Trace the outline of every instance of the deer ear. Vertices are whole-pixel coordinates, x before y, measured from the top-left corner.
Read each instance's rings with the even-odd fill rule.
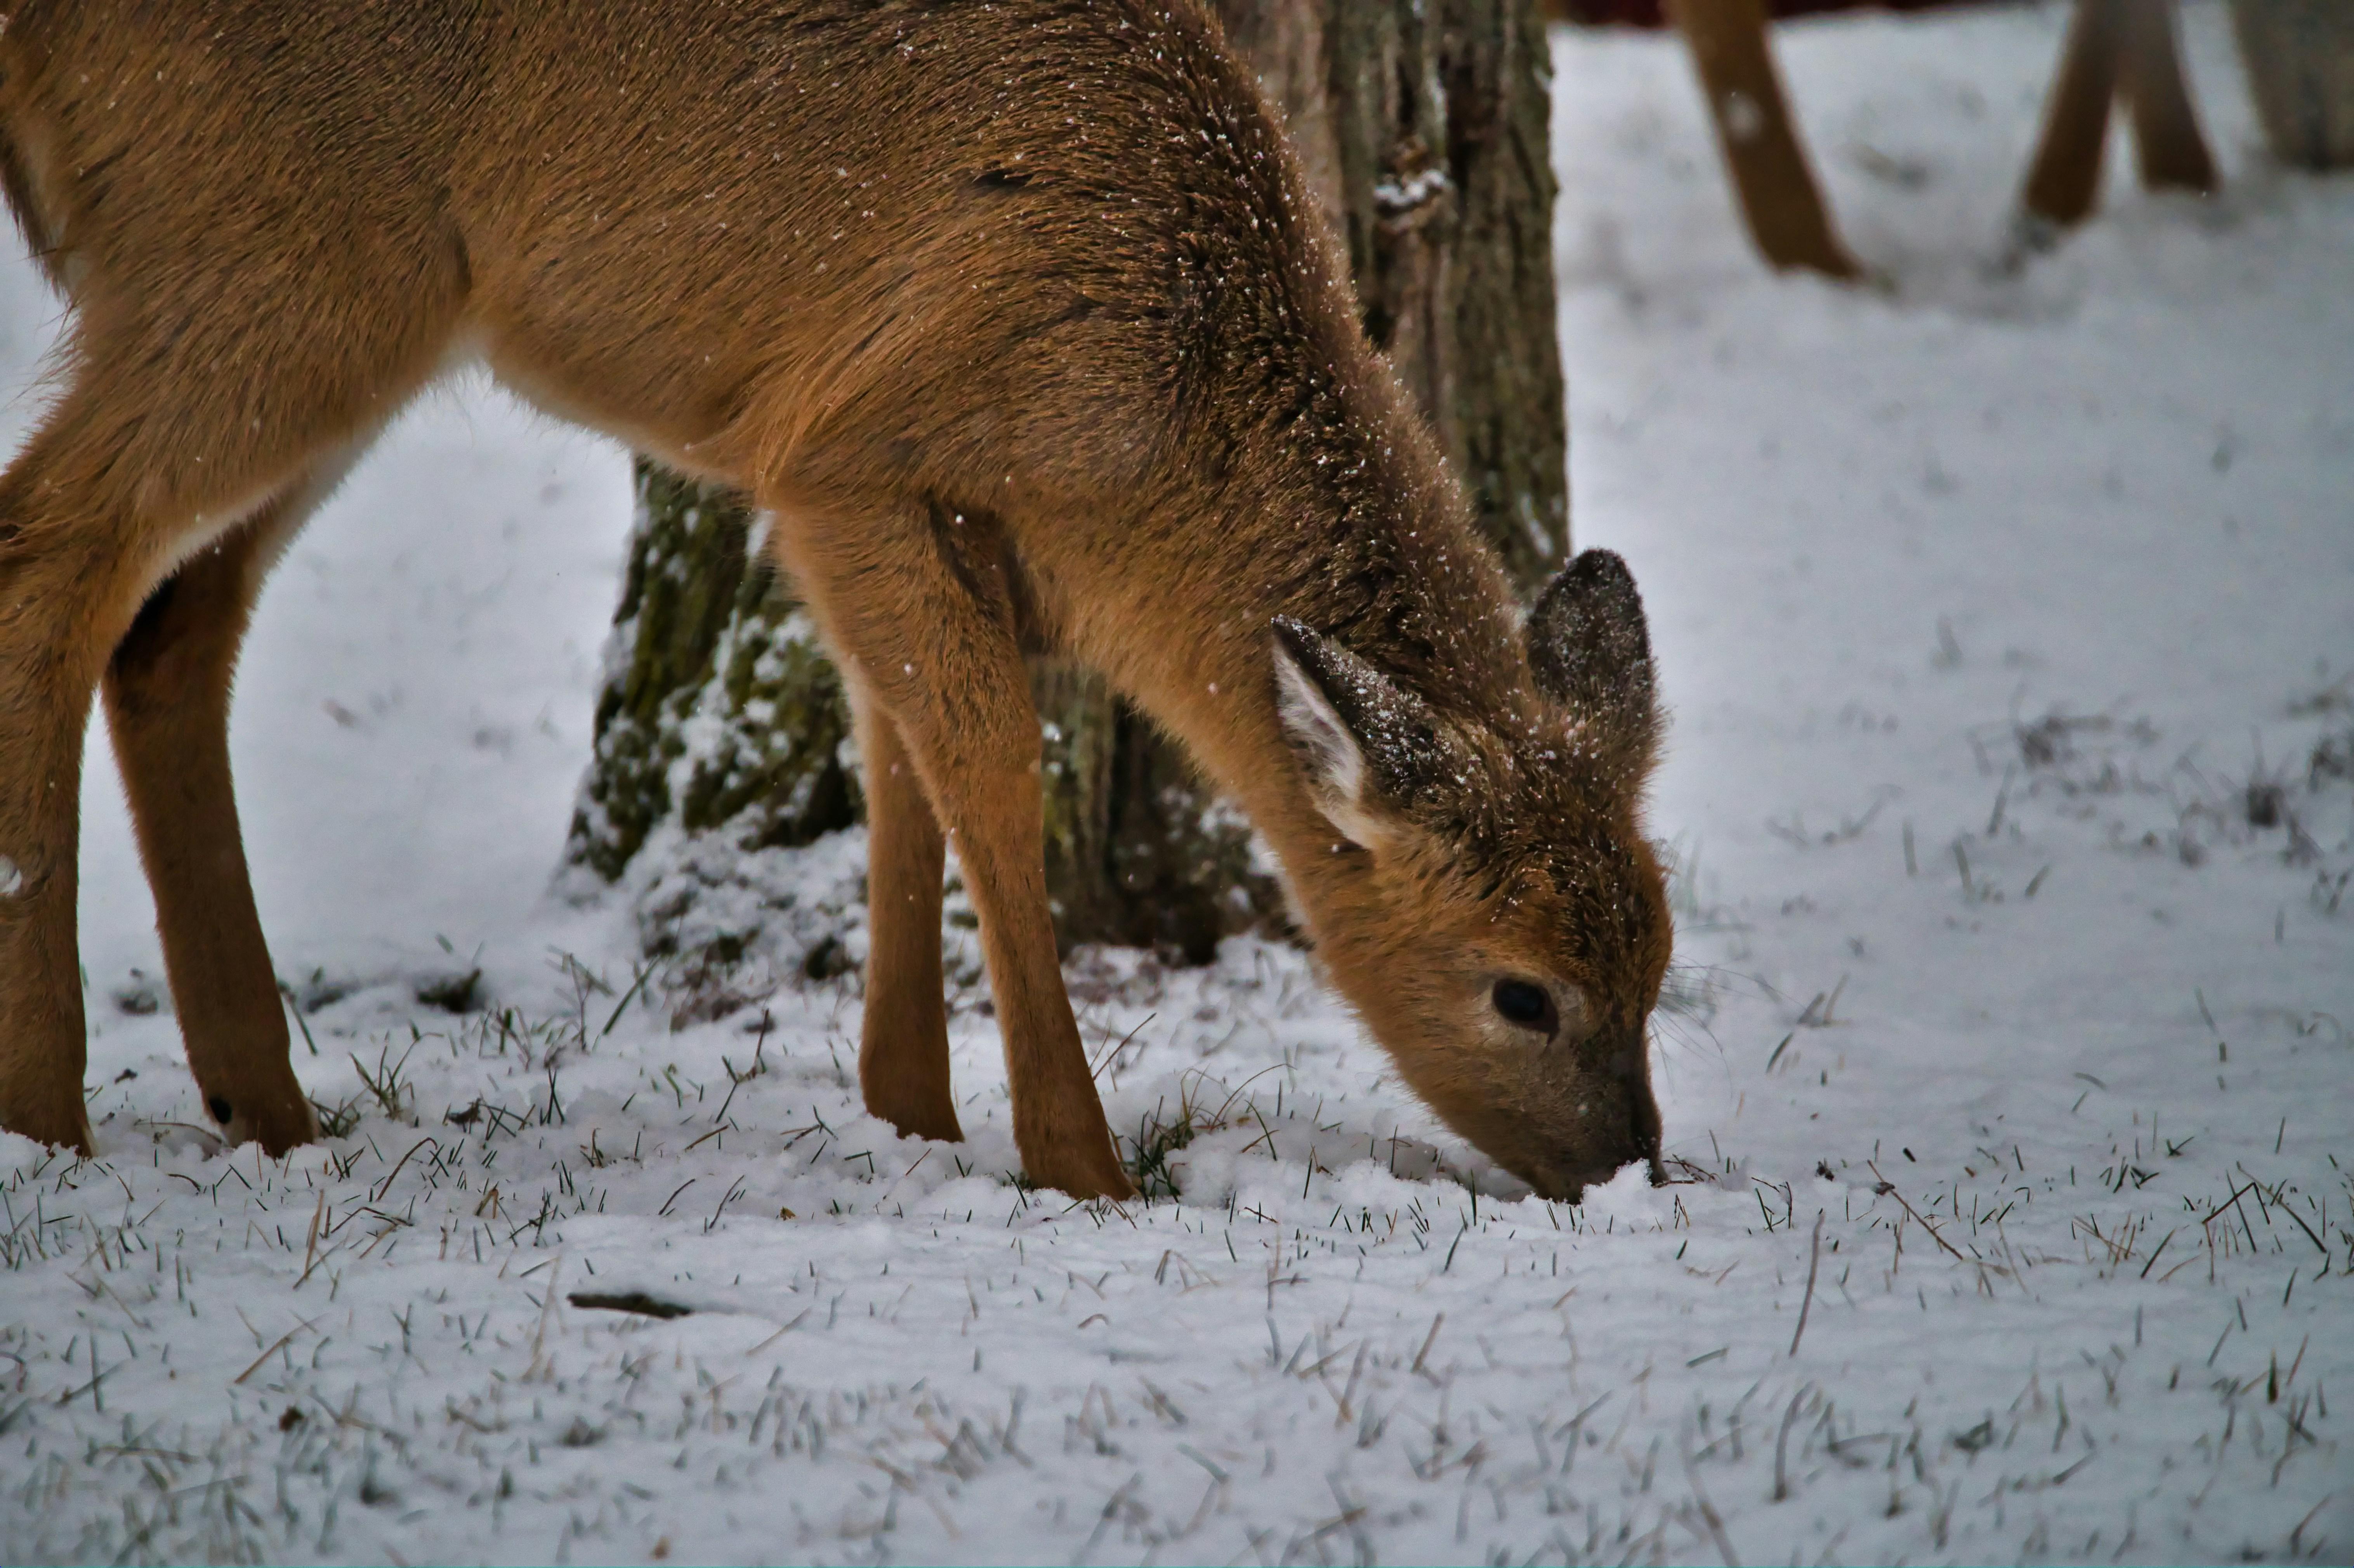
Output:
[[[1585,550],[1545,588],[1526,625],[1527,650],[1539,689],[1592,727],[1601,742],[1641,768],[1647,768],[1656,749],[1660,722],[1646,617],[1637,587],[1621,556],[1606,550]]]
[[[1278,618],[1273,623],[1278,712],[1287,736],[1306,769],[1315,803],[1350,842],[1369,849],[1390,835],[1384,808],[1404,805],[1434,782],[1442,748],[1435,716],[1422,700],[1396,684],[1366,662],[1292,618]]]

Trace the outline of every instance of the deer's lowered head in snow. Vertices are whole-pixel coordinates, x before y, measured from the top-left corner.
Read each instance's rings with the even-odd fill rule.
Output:
[[[1416,678],[1421,649],[1384,667],[1292,620],[1278,622],[1278,708],[1317,815],[1288,846],[1326,966],[1414,1087],[1459,1132],[1547,1195],[1568,1196],[1635,1158],[1657,1164],[1660,1128],[1649,1077],[1647,1026],[1669,959],[1671,933],[1659,866],[1635,820],[1635,795],[1650,765],[1657,725],[1641,605],[1620,559],[1598,550],[1582,556],[1545,590],[1522,637],[1474,626],[1441,637],[1433,662],[1451,665],[1456,679]]]
[[[280,1151],[313,1135],[247,879],[227,768],[226,694],[240,634],[265,571],[368,440],[453,357],[477,356],[521,397],[753,497],[847,677],[869,789],[873,943],[860,1070],[868,1106],[907,1132],[955,1138],[938,937],[945,840],[953,837],[978,914],[1009,1062],[1018,1147],[1032,1177],[1079,1195],[1128,1192],[1064,991],[1042,882],[1038,733],[1023,657],[1044,645],[1094,665],[1181,741],[1269,836],[1328,970],[1419,1094],[1484,1150],[1555,1196],[1658,1150],[1644,1034],[1670,947],[1661,878],[1637,821],[1658,723],[1641,605],[1615,556],[1579,556],[1524,619],[1421,423],[1364,339],[1333,249],[1260,94],[1195,0],[684,6],[655,0],[418,0],[327,7],[305,0],[18,0],[0,25],[0,183],[33,249],[74,310],[53,406],[0,482],[0,1126],[88,1149],[75,920],[79,756],[91,693],[101,685],[153,887],[177,1012],[207,1107],[230,1135]]]

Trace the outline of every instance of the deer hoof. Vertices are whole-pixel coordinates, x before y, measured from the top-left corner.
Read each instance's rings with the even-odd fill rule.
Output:
[[[232,1147],[256,1141],[271,1158],[281,1158],[295,1148],[316,1140],[320,1133],[313,1108],[297,1086],[291,1086],[266,1095],[239,1096],[233,1092],[208,1090],[205,1096],[206,1109],[220,1128],[220,1137]]]
[[[1024,1169],[1039,1186],[1054,1188],[1080,1200],[1102,1198],[1119,1201],[1136,1197],[1137,1189],[1108,1145],[1091,1156],[1063,1150],[1037,1160],[1024,1155]]]

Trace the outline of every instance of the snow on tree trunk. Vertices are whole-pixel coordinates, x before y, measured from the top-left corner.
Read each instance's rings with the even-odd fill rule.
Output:
[[[1523,588],[1533,588],[1564,558],[1568,544],[1564,401],[1554,329],[1548,52],[1534,9],[1515,0],[1220,0],[1225,24],[1288,121],[1318,198],[1345,238],[1368,329],[1434,423],[1490,537]],[[781,895],[746,888],[726,854],[804,845],[857,820],[861,807],[841,685],[785,581],[748,551],[755,528],[740,500],[640,463],[637,525],[596,713],[596,747],[573,824],[567,859],[606,882],[636,881],[648,949],[726,966],[774,924],[794,927],[812,975],[848,961],[807,906],[779,921]],[[1061,941],[1148,945],[1191,961],[1206,961],[1222,935],[1282,924],[1280,895],[1241,818],[1211,797],[1180,751],[1089,673],[1049,663],[1033,673],[1042,725],[1048,885]]]
[[[858,820],[860,805],[854,776],[844,760],[850,722],[839,679],[784,581],[748,547],[752,520],[737,498],[708,492],[642,459],[636,466],[637,521],[595,716],[595,750],[571,830],[570,855],[609,881],[619,877],[657,826],[671,820],[691,832],[727,828],[746,847],[797,846]]]

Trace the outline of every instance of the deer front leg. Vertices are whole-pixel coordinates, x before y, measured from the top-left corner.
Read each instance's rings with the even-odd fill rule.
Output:
[[[895,723],[852,681],[857,746],[864,764],[869,836],[868,898],[871,933],[858,1071],[865,1107],[904,1134],[954,1142],[963,1139],[951,1093],[941,959],[941,916],[945,840]]]
[[[2118,84],[2131,114],[2144,185],[2155,189],[2174,188],[2211,194],[2218,187],[2217,171],[2202,133],[2180,58],[2174,0],[2130,0],[2120,16]]]
[[[2027,213],[2058,226],[2071,227],[2084,220],[2097,201],[2112,101],[2117,79],[2124,16],[2121,0],[2077,0],[2076,12],[2046,100],[2043,125],[2020,199]]]
[[[790,515],[771,535],[865,696],[895,727],[938,821],[955,846],[980,927],[1009,1070],[1015,1141],[1030,1178],[1079,1197],[1129,1196],[1134,1190],[1117,1158],[1062,980],[1044,886],[1039,731],[1009,598],[993,557],[937,506],[906,503],[866,509],[780,508]],[[933,958],[919,964],[934,998],[938,994],[937,892],[922,938],[933,943]],[[945,1079],[944,1039],[934,1059]],[[912,921],[900,940],[917,941]]]
[[[288,1027],[251,892],[233,795],[227,731],[230,678],[267,556],[298,518],[276,505],[187,562],[151,597],[113,653],[102,685],[109,722],[157,914],[174,1005],[204,1105],[232,1144],[257,1139],[272,1157],[317,1137],[316,1119],[290,1065]]]
[[[1062,980],[1045,888],[1043,858],[1043,802],[1037,769],[1038,737],[1019,658],[1000,673],[996,692],[1015,704],[1032,726],[1027,757],[967,774],[942,768],[938,789],[969,891],[978,912],[1008,1066],[1016,1145],[1031,1179],[1078,1197],[1131,1197],[1135,1190],[1118,1160]]]

